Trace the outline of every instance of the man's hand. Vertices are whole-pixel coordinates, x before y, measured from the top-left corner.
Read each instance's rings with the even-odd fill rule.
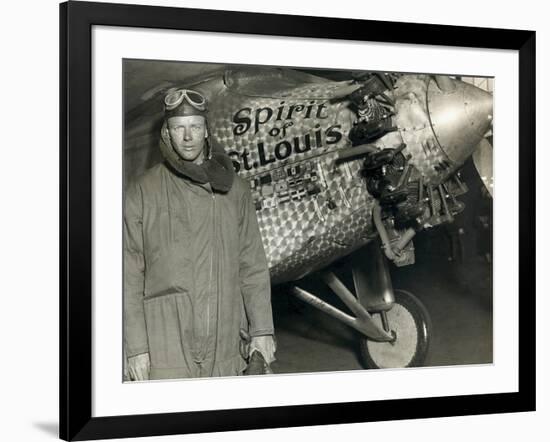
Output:
[[[275,359],[276,344],[273,335],[267,335],[263,336],[255,336],[251,338],[249,353],[250,357],[254,351],[259,351],[263,356],[265,361],[268,365],[272,363]]]
[[[129,358],[128,359],[128,368],[130,376],[132,380],[137,381],[149,380],[150,366],[150,360],[149,353],[142,353]]]
[[[270,364],[275,361],[276,343],[275,339],[273,335],[264,335],[251,337],[249,333],[245,330],[241,328],[240,333],[241,340],[240,345],[240,352],[242,357],[250,363],[253,359],[254,352],[259,352],[262,356],[262,362],[264,365],[263,374],[270,374],[273,373],[270,367]],[[263,373],[253,373],[256,374],[261,374]]]
[[[254,375],[273,374],[270,364],[275,360],[274,354],[276,350],[276,344],[273,336],[270,335],[251,337],[243,330],[241,330],[241,337],[246,333],[247,343],[241,350],[242,353],[244,349],[247,353],[245,358],[248,362],[248,366],[243,373],[245,375]]]

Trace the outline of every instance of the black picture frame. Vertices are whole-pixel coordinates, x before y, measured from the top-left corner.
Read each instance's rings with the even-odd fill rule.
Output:
[[[68,2],[60,4],[60,310],[60,437],[65,440],[82,440],[300,426],[527,411],[535,411],[535,57],[535,31],[530,31],[358,20],[114,4],[79,2]],[[519,238],[519,368],[519,392],[323,404],[123,416],[92,417],[92,180],[92,55],[91,32],[94,25],[202,31],[315,38],[516,50],[519,54]]]

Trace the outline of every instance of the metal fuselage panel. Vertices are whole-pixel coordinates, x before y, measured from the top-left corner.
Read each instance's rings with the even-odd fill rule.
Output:
[[[374,235],[370,212],[375,199],[366,192],[365,182],[360,173],[362,161],[355,160],[337,164],[337,149],[351,146],[347,137],[354,117],[346,101],[332,102],[327,98],[338,83],[307,84],[275,97],[248,97],[226,88],[213,98],[209,120],[212,140],[224,147],[241,176],[249,181],[256,209],[261,234],[273,282],[278,283],[298,278],[312,271],[323,267],[363,245]]]

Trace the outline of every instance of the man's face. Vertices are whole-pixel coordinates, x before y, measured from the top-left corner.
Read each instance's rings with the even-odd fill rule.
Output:
[[[204,160],[204,153],[205,141],[207,134],[205,120],[203,116],[194,115],[196,116],[178,116],[169,118],[167,124],[169,134],[173,147],[184,160],[193,162],[199,164]]]

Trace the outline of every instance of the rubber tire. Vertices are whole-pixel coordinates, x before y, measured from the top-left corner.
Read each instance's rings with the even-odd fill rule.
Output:
[[[395,303],[406,310],[412,316],[417,335],[416,343],[413,355],[407,363],[397,367],[385,367],[371,355],[369,346],[373,348],[377,346],[391,346],[391,343],[380,343],[364,338],[360,339],[360,354],[362,362],[366,368],[376,369],[381,368],[395,368],[416,367],[423,366],[427,358],[432,334],[432,329],[430,317],[426,309],[419,299],[409,292],[404,290],[394,290],[395,299]],[[391,319],[391,309],[388,313],[390,330],[396,330],[397,338],[399,340],[399,330],[393,327]]]

